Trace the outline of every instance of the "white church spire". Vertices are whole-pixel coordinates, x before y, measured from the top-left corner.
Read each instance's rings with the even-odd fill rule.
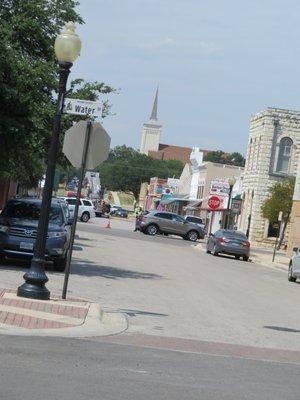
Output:
[[[158,115],[158,93],[159,87],[157,86],[156,92],[153,105],[151,114],[149,122],[143,124],[143,128],[142,139],[140,148],[140,152],[148,155],[149,151],[158,151],[159,147],[161,131],[162,126],[158,120],[157,113]]]
[[[153,106],[151,115],[150,120],[158,121],[157,120],[157,116],[158,100],[158,93],[159,87],[157,86],[156,94],[155,97]]]

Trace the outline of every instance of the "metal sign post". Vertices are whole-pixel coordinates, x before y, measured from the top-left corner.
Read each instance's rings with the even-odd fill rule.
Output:
[[[67,259],[62,297],[65,299],[67,291],[68,281],[70,273],[70,265],[71,261],[76,227],[78,215],[78,211],[81,191],[86,168],[92,170],[95,168],[108,158],[111,138],[104,129],[101,124],[89,121],[83,120],[78,122],[65,133],[63,148],[63,152],[73,166],[81,169],[80,182],[79,180],[76,200],[77,198],[74,213],[74,220],[71,231],[70,246]]]
[[[278,229],[275,242],[274,247],[272,262],[274,262],[275,258],[277,245],[280,232],[281,228],[281,224],[283,215],[283,213],[284,212],[280,211],[278,217]]]
[[[82,186],[84,178],[86,163],[89,147],[90,138],[92,126],[92,121],[87,121],[87,126],[85,136],[85,140],[83,152],[82,157],[80,177],[78,184],[76,199],[76,203],[74,213],[74,219],[71,230],[70,241],[70,245],[67,258],[67,262],[66,264],[64,282],[62,294],[62,298],[66,300],[66,296],[70,272],[70,268],[72,256],[74,240],[77,222],[78,216],[79,205],[81,194]]]

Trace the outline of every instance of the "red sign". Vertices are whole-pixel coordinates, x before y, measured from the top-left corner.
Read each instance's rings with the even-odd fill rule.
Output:
[[[219,208],[221,203],[220,198],[217,196],[211,196],[208,201],[208,204],[209,208],[213,209],[214,210]]]

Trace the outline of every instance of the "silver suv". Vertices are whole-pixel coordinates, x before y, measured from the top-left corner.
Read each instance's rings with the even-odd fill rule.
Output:
[[[187,221],[183,218],[177,214],[169,212],[153,211],[148,214],[143,216],[141,219],[138,229],[142,232],[153,236],[159,233],[165,234],[169,234],[181,236],[184,240],[197,241],[199,238],[204,239],[205,233],[203,229],[195,224]]]

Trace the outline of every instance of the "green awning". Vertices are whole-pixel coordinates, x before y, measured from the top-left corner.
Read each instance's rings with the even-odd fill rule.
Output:
[[[232,199],[237,200],[242,200],[241,195],[242,194],[239,194],[237,195]]]
[[[181,194],[183,195],[177,194],[176,197],[171,197],[164,199],[163,198],[160,202],[161,205],[165,205],[170,204],[176,202],[187,202],[189,201],[188,196],[187,194]]]

